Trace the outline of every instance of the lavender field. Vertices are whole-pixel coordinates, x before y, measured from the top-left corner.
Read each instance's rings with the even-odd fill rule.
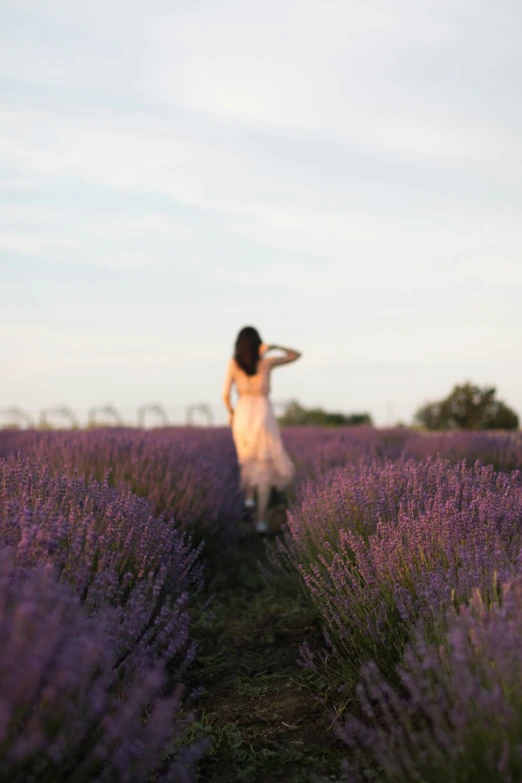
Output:
[[[7,783],[200,781],[311,781],[477,782],[522,781],[522,433],[446,433],[430,435],[408,430],[288,428],[283,437],[298,470],[295,485],[286,497],[274,496],[271,510],[272,536],[259,540],[243,520],[234,449],[229,429],[172,428],[149,431],[110,428],[75,432],[0,431],[0,781]]]

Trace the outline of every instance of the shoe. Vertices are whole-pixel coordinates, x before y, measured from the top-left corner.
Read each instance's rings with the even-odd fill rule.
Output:
[[[255,529],[257,533],[261,534],[265,534],[269,532],[269,527],[268,523],[264,520],[257,520],[255,524]]]

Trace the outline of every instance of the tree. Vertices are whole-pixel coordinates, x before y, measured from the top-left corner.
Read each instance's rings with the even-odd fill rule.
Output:
[[[366,413],[354,414],[347,415],[335,412],[327,412],[320,408],[307,409],[302,406],[296,401],[292,401],[285,408],[283,415],[279,419],[280,426],[328,426],[332,427],[341,426],[368,425],[372,425],[372,421],[370,415]]]
[[[517,429],[519,425],[519,419],[517,414],[503,402],[495,398],[496,391],[495,387],[488,387],[480,388],[468,382],[460,386],[456,386],[447,398],[441,401],[428,403],[419,409],[415,415],[415,420],[430,430],[453,429],[481,430],[500,429],[510,430]]]

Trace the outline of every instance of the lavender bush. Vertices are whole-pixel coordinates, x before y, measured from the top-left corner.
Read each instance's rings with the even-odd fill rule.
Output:
[[[283,431],[285,443],[297,466],[297,485],[301,487],[306,481],[319,479],[332,469],[351,465],[360,467],[378,458],[392,461],[411,458],[423,460],[430,456],[446,459],[455,464],[465,460],[472,465],[477,461],[492,466],[497,470],[507,472],[522,468],[522,432],[452,432],[426,433],[400,427],[377,430],[369,427],[352,427],[333,429],[302,427],[292,427]]]
[[[398,450],[387,446],[380,431],[370,427],[356,427],[336,429],[337,430],[315,427],[292,427],[284,430],[283,435],[287,449],[296,466],[296,488],[300,487],[307,482],[312,482],[334,468],[347,466],[347,464],[361,466],[369,462],[372,458],[386,454],[391,457],[399,454]]]
[[[143,783],[151,773],[162,773],[161,780],[187,783],[193,779],[191,768],[204,749],[200,746],[189,748],[182,757],[166,766],[160,760],[163,746],[183,728],[175,722],[179,707],[179,694],[163,700],[158,698],[166,678],[161,665],[140,672],[139,678],[122,683],[115,676],[118,653],[110,642],[102,620],[89,618],[81,605],[79,596],[67,585],[57,582],[51,567],[42,565],[35,569],[21,569],[12,549],[0,550],[0,779],[12,783],[51,783],[58,780],[79,783],[94,780],[107,783]]]
[[[60,581],[72,586],[91,615],[103,616],[107,634],[116,651],[121,675],[144,669],[162,660],[170,663],[179,672],[193,660],[195,649],[189,638],[189,618],[187,607],[189,592],[199,589],[202,579],[199,552],[192,549],[190,540],[166,519],[152,517],[147,503],[128,492],[122,493],[92,480],[52,478],[49,467],[20,460],[11,465],[0,459],[0,547],[12,546],[18,568],[34,567],[42,563],[53,565]]]
[[[18,433],[17,437],[10,436],[4,441],[3,454],[11,457],[18,452],[30,458],[48,462],[54,476],[94,478],[119,489],[126,489],[145,499],[153,513],[165,513],[174,518],[177,527],[187,531],[199,541],[210,535],[233,537],[236,529],[235,522],[240,515],[241,501],[238,487],[236,458],[230,432],[223,430],[198,430],[191,428],[172,428],[167,430],[142,431],[119,429],[106,429],[75,432],[45,432],[31,431]]]
[[[464,460],[472,464],[479,460],[482,464],[493,466],[498,471],[509,472],[516,470],[522,470],[522,432],[487,432],[453,431],[451,432],[433,432],[429,434],[409,432],[403,443],[403,456],[412,457],[419,460],[424,459],[429,455],[439,455],[455,464]]]
[[[276,572],[294,575],[300,566],[315,562],[327,543],[336,547],[341,530],[348,529],[365,537],[374,532],[379,521],[397,522],[401,509],[408,508],[411,514],[424,513],[436,494],[440,499],[458,491],[460,473],[443,460],[430,458],[420,463],[414,459],[393,461],[376,456],[369,460],[330,470],[314,481],[307,481],[299,489],[296,500],[287,513],[287,530],[279,540],[268,546],[268,558]]]
[[[339,729],[339,735],[350,747],[350,759],[345,763],[346,780],[350,783],[361,783],[370,779],[400,783],[515,783],[522,779],[522,582],[519,577],[501,588],[499,602],[485,602],[480,590],[476,590],[468,606],[447,613],[447,629],[441,644],[427,644],[423,627],[417,630],[416,643],[407,650],[403,664],[398,670],[399,688],[392,687],[373,663],[365,667],[357,692],[361,716],[350,715]]]
[[[419,616],[428,617],[442,608],[466,601],[477,586],[485,596],[494,592],[496,580],[504,581],[520,573],[520,533],[522,525],[522,478],[520,474],[496,474],[493,468],[454,466],[441,460],[384,466],[381,477],[383,497],[371,493],[375,471],[363,473],[371,484],[360,483],[361,497],[367,497],[366,510],[374,504],[374,515],[348,515],[337,531],[337,538],[318,545],[318,554],[301,564],[301,573],[312,598],[326,623],[330,654],[327,660],[327,674],[334,682],[353,685],[361,665],[373,659],[387,676],[391,676]],[[295,543],[293,555],[309,554],[306,539],[302,546],[300,536],[304,536],[302,522],[291,529]],[[303,650],[304,665],[316,665],[306,645]],[[403,470],[402,494],[399,477]]]
[[[305,484],[300,491],[296,504],[288,511],[288,527],[302,558],[307,550],[313,556],[320,551],[325,541],[335,542],[340,529],[349,529],[366,537],[374,532],[379,522],[397,522],[401,510],[417,516],[430,509],[436,497],[439,503],[461,496],[461,506],[471,502],[479,484],[484,491],[500,492],[503,478],[491,468],[484,468],[478,463],[470,469],[464,461],[454,466],[446,459],[429,457],[421,462],[413,459],[393,461],[376,458],[366,464],[358,465],[350,464],[342,468],[330,471],[318,481]]]

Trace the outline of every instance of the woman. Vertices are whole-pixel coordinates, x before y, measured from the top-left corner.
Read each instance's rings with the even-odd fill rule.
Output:
[[[279,346],[263,344],[257,331],[252,327],[245,327],[240,331],[236,341],[234,358],[229,361],[223,392],[223,398],[227,408],[241,473],[241,484],[246,493],[245,507],[255,508],[254,491],[257,490],[257,513],[256,530],[260,533],[267,533],[269,529],[266,517],[271,487],[281,489],[291,483],[294,473],[294,467],[284,448],[275,416],[268,397],[270,390],[270,375],[272,368],[293,362],[302,356],[299,352]],[[231,405],[230,394],[234,383],[239,396],[235,409]],[[267,358],[266,354],[272,350],[284,351],[283,357]]]

